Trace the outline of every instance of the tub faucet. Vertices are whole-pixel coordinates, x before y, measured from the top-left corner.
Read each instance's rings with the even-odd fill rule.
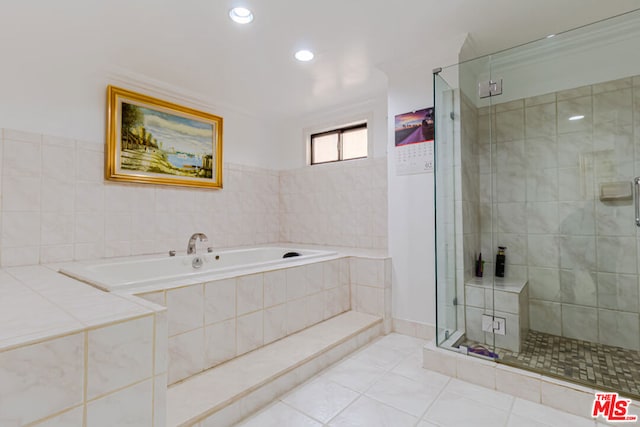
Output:
[[[192,254],[196,254],[196,240],[199,239],[200,241],[207,242],[208,240],[207,236],[203,233],[194,233],[190,238],[188,243],[187,252],[188,255]]]

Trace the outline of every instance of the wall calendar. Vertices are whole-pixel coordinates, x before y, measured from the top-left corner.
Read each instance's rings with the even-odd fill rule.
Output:
[[[431,107],[395,116],[395,133],[396,175],[403,175],[423,173],[433,173],[434,169],[434,108]]]

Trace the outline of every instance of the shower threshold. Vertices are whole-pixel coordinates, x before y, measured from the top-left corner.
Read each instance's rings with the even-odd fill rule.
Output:
[[[626,395],[640,396],[640,351],[633,350],[553,335],[531,330],[527,336],[519,353],[499,348],[492,349],[498,356],[500,361],[506,364],[588,385],[592,387],[601,387],[617,391]],[[469,340],[463,340],[461,346],[473,346],[479,343]]]

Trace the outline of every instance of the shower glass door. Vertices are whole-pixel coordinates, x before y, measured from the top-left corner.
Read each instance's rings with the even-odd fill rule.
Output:
[[[505,323],[504,335],[496,331],[490,335],[498,361],[604,389],[609,389],[633,396],[640,396],[640,296],[638,260],[639,235],[636,220],[638,199],[636,177],[640,176],[640,59],[635,53],[640,43],[640,11],[624,15],[501,52],[490,57],[488,73],[475,75],[477,81],[502,82],[502,93],[485,99],[476,98],[479,119],[478,128],[489,132],[490,144],[479,144],[481,168],[490,165],[481,184],[480,211],[488,216],[482,220],[482,253],[490,254],[488,273],[495,273],[495,257],[499,246],[506,247],[506,262],[504,278],[493,276],[493,293],[490,303],[494,318]]]
[[[578,383],[602,390],[612,390],[640,401],[640,55],[635,54],[640,43],[640,10],[439,70],[434,75],[434,101],[436,116],[436,168],[435,172],[436,237],[437,345]],[[496,266],[499,247],[505,256],[504,269]]]
[[[455,188],[456,184],[454,122],[451,115],[454,111],[455,99],[455,92],[442,75],[452,72],[448,70],[434,75],[435,137],[435,169],[436,243],[436,291],[437,305],[436,310],[437,344],[442,345],[453,337],[458,329],[457,297],[456,286],[456,238],[456,217]]]

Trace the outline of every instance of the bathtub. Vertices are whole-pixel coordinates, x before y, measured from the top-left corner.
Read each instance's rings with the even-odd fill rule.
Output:
[[[265,271],[334,256],[336,252],[283,247],[260,247],[199,254],[174,256],[164,255],[122,258],[89,262],[77,262],[64,265],[59,269],[61,273],[90,284],[106,291],[123,291],[132,292],[158,284],[167,285],[173,283],[180,285],[218,279],[222,276],[248,272]],[[284,255],[291,252],[299,253],[299,256],[283,258]]]

